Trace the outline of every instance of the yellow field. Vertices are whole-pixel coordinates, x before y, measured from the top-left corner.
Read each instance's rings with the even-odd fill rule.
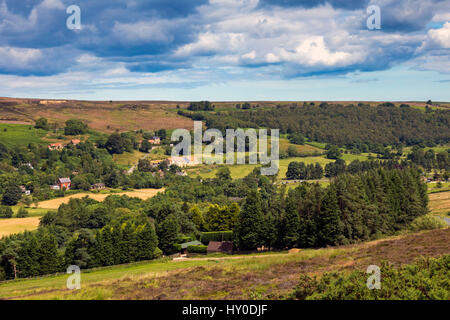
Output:
[[[164,192],[165,189],[142,189],[138,190],[118,193],[99,194],[89,193],[81,193],[55,199],[43,201],[38,204],[38,208],[49,209],[58,209],[60,205],[64,203],[68,203],[70,199],[75,198],[82,198],[86,196],[98,201],[102,201],[110,195],[126,195],[130,197],[136,197],[145,200],[150,198],[154,196],[159,192]]]
[[[433,213],[446,213],[450,212],[450,191],[446,192],[443,192],[430,194],[429,197],[430,202],[429,203],[430,212]]]
[[[39,225],[40,217],[29,217],[27,218],[16,218],[4,219],[0,219],[0,238],[13,234],[20,233],[26,231],[31,231],[37,229],[38,225]]]

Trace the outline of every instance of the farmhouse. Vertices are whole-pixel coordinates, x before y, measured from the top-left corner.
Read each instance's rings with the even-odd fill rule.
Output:
[[[103,183],[95,183],[97,184],[93,184],[90,188],[92,190],[102,190],[106,188],[105,184]]]
[[[154,145],[160,145],[161,143],[161,141],[159,137],[155,136],[153,137],[152,138],[148,140],[148,142]]]
[[[233,242],[229,241],[221,241],[223,242],[215,241],[210,241],[207,248],[207,253],[213,253],[217,252],[224,253],[232,253],[233,249]]]
[[[169,163],[169,165],[176,165],[179,167],[183,167],[196,165],[199,163],[196,157],[194,156],[186,156],[188,157],[182,156],[178,156],[180,157],[172,157],[168,159]]]
[[[76,139],[72,139],[69,143],[68,145],[72,145],[74,146],[78,145],[81,141],[82,140]]]
[[[59,178],[57,182],[57,186],[58,186],[60,190],[65,190],[63,189],[70,190],[71,185],[71,181],[70,178],[66,177],[68,178]]]
[[[63,149],[63,145],[60,143],[54,143],[49,145],[48,144],[48,149],[52,151],[55,150],[61,150]]]

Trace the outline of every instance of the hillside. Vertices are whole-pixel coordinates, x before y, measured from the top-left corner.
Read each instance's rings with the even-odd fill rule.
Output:
[[[365,270],[371,264],[380,265],[383,260],[397,266],[409,264],[419,257],[435,257],[448,253],[448,243],[450,239],[450,228],[438,230],[354,245],[331,248],[302,250],[294,253],[262,254],[246,256],[214,257],[173,261],[160,260],[91,270],[82,271],[82,289],[78,291],[70,291],[65,288],[67,275],[49,276],[49,277],[6,282],[0,284],[0,298],[7,299],[218,299],[280,299],[292,292],[299,280],[301,274],[320,275],[324,272],[333,271],[347,273],[353,270]]]
[[[185,101],[92,101],[31,99],[25,98],[10,98],[0,97],[0,123],[30,124],[40,117],[44,117],[62,126],[66,120],[75,118],[85,120],[92,129],[103,132],[110,133],[116,130],[127,131],[140,129],[149,130],[161,129],[192,128],[192,121],[188,118],[177,115],[177,105],[184,110],[190,103]],[[258,107],[265,109],[272,109],[278,105],[303,104],[303,102],[285,101],[250,101],[252,108]],[[217,111],[236,110],[235,105],[243,102],[213,102]],[[423,102],[395,102],[396,106],[405,103],[422,110],[427,105]],[[438,103],[435,108],[445,109],[450,108],[450,103]],[[374,107],[381,102],[363,102]],[[359,103],[355,101],[339,101],[343,104]],[[321,102],[316,101],[317,106]]]

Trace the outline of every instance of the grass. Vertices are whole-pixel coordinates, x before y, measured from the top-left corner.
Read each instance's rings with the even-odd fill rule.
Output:
[[[125,152],[122,154],[114,154],[113,159],[118,165],[126,166],[130,167],[135,164],[137,164],[139,160],[143,158],[143,157],[147,154],[142,152],[135,150],[131,153],[127,152]]]
[[[428,186],[428,193],[436,193],[450,191],[450,182],[441,182],[441,186],[439,189],[436,182],[432,182],[427,184]]]
[[[47,133],[45,130],[40,129],[36,129],[31,125],[18,124],[14,124],[0,123],[0,142],[9,147],[20,146],[24,146],[30,143],[41,144],[47,144],[43,139]]]
[[[335,160],[327,159],[323,154],[322,156],[308,157],[295,157],[284,159],[279,160],[279,168],[280,170],[278,176],[278,180],[285,178],[289,163],[296,161],[299,162],[304,162],[306,165],[318,163],[324,166],[329,163]],[[251,165],[249,164],[239,165],[228,165],[233,179],[238,179],[243,178],[253,171],[256,167],[260,167],[262,165]],[[204,165],[197,168],[188,170],[188,173],[192,176],[200,175],[203,178],[214,178],[218,170],[218,166],[211,165],[209,166]],[[349,163],[354,160],[358,159],[361,161],[368,160],[368,154],[352,155],[354,154],[343,154],[342,159]]]
[[[81,290],[71,291],[66,288],[67,274],[55,275],[39,278],[17,280],[0,283],[0,298],[26,299],[198,299],[279,299],[290,293],[298,282],[299,274],[318,275],[332,270],[346,273],[356,269],[365,270],[369,264],[379,264],[384,260],[396,265],[408,264],[420,256],[435,257],[448,252],[448,242],[450,238],[450,228],[408,235],[397,236],[387,239],[346,246],[317,249],[307,249],[294,253],[235,255],[227,257],[207,257],[200,259],[170,261],[166,259],[81,271]]]

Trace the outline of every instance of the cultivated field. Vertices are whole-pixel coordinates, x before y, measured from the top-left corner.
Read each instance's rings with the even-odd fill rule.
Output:
[[[39,225],[40,217],[28,217],[26,218],[16,218],[4,219],[0,219],[0,239],[4,236],[8,236],[8,235],[20,233],[26,231],[31,231],[37,229],[38,225]]]
[[[162,189],[142,189],[131,191],[115,193],[80,193],[60,198],[39,202],[38,208],[45,209],[58,209],[60,205],[64,203],[68,203],[70,199],[77,198],[82,198],[87,196],[95,200],[99,201],[103,201],[107,197],[111,195],[126,195],[130,197],[136,197],[145,200],[150,198],[154,196],[160,192],[164,192],[164,188]]]
[[[430,202],[429,204],[430,212],[433,213],[446,214],[450,212],[450,191],[445,192],[433,193],[429,195]]]
[[[0,283],[0,298],[7,299],[274,299],[283,298],[293,290],[301,274],[320,275],[324,272],[331,271],[349,272],[356,269],[365,270],[371,264],[379,265],[383,260],[398,265],[410,263],[420,256],[435,257],[448,253],[448,243],[450,239],[450,228],[347,246],[321,249],[311,249],[301,250],[295,253],[285,253],[264,255],[234,256],[227,258],[214,258],[178,261],[159,260],[98,269],[82,271],[81,278],[82,290],[72,291],[66,289],[67,274]]]

